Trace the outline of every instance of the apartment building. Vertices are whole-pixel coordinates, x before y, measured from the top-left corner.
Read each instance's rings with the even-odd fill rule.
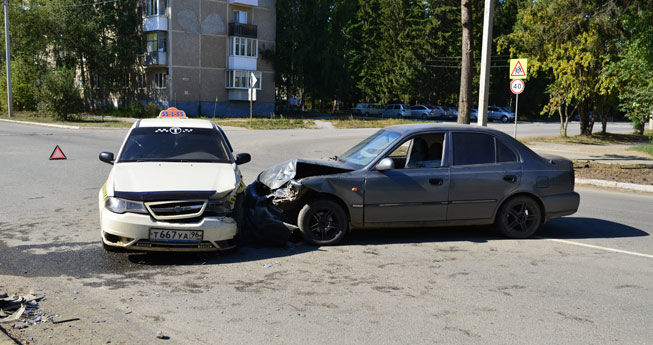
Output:
[[[275,0],[143,0],[143,32],[146,41],[143,59],[143,72],[138,81],[144,101],[157,103],[165,107],[173,106],[183,110],[191,116],[236,116],[249,115],[250,104],[248,94],[251,74],[256,77],[256,100],[252,108],[255,115],[268,115],[274,112],[274,72],[271,60],[262,59],[262,53],[274,49],[276,23]]]

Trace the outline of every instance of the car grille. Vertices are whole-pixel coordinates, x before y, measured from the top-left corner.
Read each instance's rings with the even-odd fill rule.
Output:
[[[205,210],[207,202],[206,200],[186,200],[184,201],[171,201],[151,202],[145,203],[145,205],[152,216],[158,220],[168,220],[192,218],[200,216]]]

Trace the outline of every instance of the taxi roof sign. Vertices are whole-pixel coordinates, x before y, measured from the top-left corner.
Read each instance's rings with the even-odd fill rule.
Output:
[[[174,107],[170,107],[170,108],[163,110],[159,113],[159,118],[187,118],[185,112]]]

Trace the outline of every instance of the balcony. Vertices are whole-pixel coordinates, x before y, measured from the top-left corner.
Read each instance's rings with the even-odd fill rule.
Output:
[[[257,27],[256,25],[237,23],[229,23],[229,36],[237,36],[251,38],[257,38]]]
[[[256,71],[257,67],[257,58],[255,57],[231,56],[229,56],[228,61],[228,69],[239,70],[245,70]]]
[[[155,15],[153,16],[148,16],[144,18],[143,27],[143,32],[158,31],[168,31],[168,18],[164,15]]]
[[[144,56],[144,64],[147,66],[166,66],[167,64],[167,52],[161,51],[156,51],[154,52],[146,52]]]
[[[229,0],[229,4],[239,5],[244,6],[257,7],[258,5],[258,0]]]

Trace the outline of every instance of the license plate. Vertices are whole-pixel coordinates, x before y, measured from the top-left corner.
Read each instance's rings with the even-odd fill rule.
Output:
[[[203,238],[203,230],[178,230],[156,229],[149,229],[149,237],[150,241],[157,242],[186,242],[197,243],[202,242]]]

